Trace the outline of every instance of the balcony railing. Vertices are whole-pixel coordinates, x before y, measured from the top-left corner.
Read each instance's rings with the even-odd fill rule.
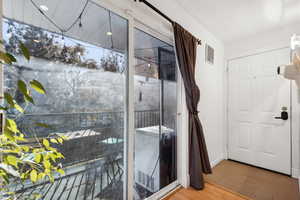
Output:
[[[114,200],[122,199],[123,157],[123,142],[124,112],[100,112],[96,113],[68,113],[46,114],[26,114],[17,120],[20,128],[23,132],[27,133],[29,138],[34,135],[38,137],[45,137],[50,134],[57,133],[66,135],[69,139],[61,146],[55,146],[66,156],[62,163],[66,171],[66,175],[62,177],[57,176],[53,184],[48,181],[33,185],[28,184],[16,185],[15,190],[19,196],[33,194],[37,193],[42,195],[42,199],[93,199],[102,198]],[[160,117],[158,110],[135,111],[135,127],[140,128],[159,125]],[[50,128],[45,128],[33,126],[38,122],[50,125]]]
[[[91,112],[69,113],[61,113],[39,114],[26,114],[21,117],[17,119],[19,127],[22,131],[29,134],[29,135],[34,134],[40,136],[46,136],[50,133],[57,132],[66,132],[82,130],[91,129],[124,128],[124,112],[114,111],[108,112]],[[145,110],[141,111],[135,111],[135,128],[139,128],[158,125],[160,121],[160,115],[159,110]],[[35,124],[40,123],[48,124],[50,127],[48,128],[36,127]]]

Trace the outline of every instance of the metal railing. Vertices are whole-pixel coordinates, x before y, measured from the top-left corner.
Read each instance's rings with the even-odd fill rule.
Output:
[[[46,136],[51,133],[60,133],[90,129],[120,129],[124,127],[124,118],[125,114],[121,111],[111,111],[107,112],[91,112],[69,113],[60,113],[38,114],[25,114],[21,117],[16,120],[20,129],[29,136],[33,134],[37,135],[41,137]],[[141,111],[135,111],[135,128],[139,128],[151,126],[159,125],[160,117],[159,110],[145,110]],[[49,125],[49,128],[39,127],[36,126],[36,123],[43,123]]]
[[[123,136],[124,118],[125,112],[100,112],[94,113],[91,112],[87,113],[66,113],[44,114],[26,114],[19,118],[17,122],[21,130],[26,132],[35,134],[39,137],[45,136],[49,133],[70,133],[75,134],[82,133],[84,137],[75,137],[67,141],[61,146],[56,147],[66,156],[62,163],[67,172],[65,176],[56,178],[54,184],[48,181],[35,185],[26,184],[24,185],[17,185],[16,192],[19,196],[27,194],[39,193],[46,199],[73,199],[102,198],[118,200],[122,198],[122,192],[116,193],[111,191],[118,191],[122,189],[123,165],[123,142],[108,143],[104,142],[110,138],[118,138],[122,141]],[[135,127],[139,128],[158,125],[160,120],[160,114],[158,110],[135,111]],[[36,123],[42,123],[49,124],[51,128],[45,128],[33,126]],[[91,134],[85,132],[93,132]]]

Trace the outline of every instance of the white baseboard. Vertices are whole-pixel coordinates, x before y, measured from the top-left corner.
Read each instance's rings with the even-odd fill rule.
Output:
[[[223,155],[222,157],[215,160],[211,162],[211,166],[212,168],[216,166],[218,164],[225,159]]]
[[[292,167],[292,172],[291,176],[294,178],[298,178],[300,174],[299,173],[299,169],[293,168]]]

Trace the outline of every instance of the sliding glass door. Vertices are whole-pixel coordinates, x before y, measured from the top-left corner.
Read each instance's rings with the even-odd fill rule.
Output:
[[[38,140],[55,135],[65,136],[69,139],[62,145],[52,144],[66,157],[59,161],[65,171],[64,175],[54,174],[54,183],[46,179],[33,185],[28,182],[13,184],[18,200],[38,194],[44,200],[71,200],[100,199],[119,200],[123,199],[124,177],[126,173],[124,156],[125,116],[127,109],[125,105],[126,94],[128,38],[128,21],[91,1],[87,5],[81,19],[68,31],[62,34],[52,23],[43,16],[30,0],[4,0],[4,9],[2,26],[5,49],[16,56],[18,61],[14,66],[4,66],[5,91],[11,93],[17,100],[19,104],[25,107],[25,113],[21,114],[14,110],[9,110],[7,114],[16,120],[22,132],[26,134],[27,142],[36,147]],[[65,30],[78,14],[84,5],[82,0],[52,0],[43,2],[45,15],[50,16],[53,21]],[[47,92],[45,96],[32,92],[36,104],[27,104],[17,91],[16,84],[19,79],[27,82],[36,79],[43,84]],[[16,48],[20,40],[30,49],[31,57],[30,63],[21,57]],[[39,123],[49,124],[49,128],[35,126]],[[33,1],[40,6],[39,1]]]
[[[15,110],[8,110],[6,114],[11,118],[15,119],[20,129],[26,136],[28,145],[37,146],[39,141],[54,135],[65,136],[69,139],[63,144],[51,144],[64,155],[64,159],[59,160],[59,165],[65,170],[65,175],[55,174],[53,183],[48,178],[33,184],[29,181],[22,183],[17,182],[11,185],[16,193],[18,199],[26,199],[38,194],[40,199],[51,200],[102,200],[145,199],[177,180],[177,129],[177,80],[175,55],[173,46],[139,29],[134,28],[134,18],[113,7],[114,13],[107,5],[103,8],[101,0],[53,0],[49,1],[39,0],[3,0],[2,34],[5,50],[15,56],[18,61],[11,66],[4,66],[4,77],[0,77],[4,84],[5,92],[9,92],[25,109],[25,113],[19,113]],[[17,81],[22,80],[28,82],[35,79],[43,84],[48,94],[44,95],[31,91],[36,103],[28,104],[17,89]],[[31,58],[29,62],[22,57],[17,47],[21,40],[30,50]],[[49,125],[45,127],[36,126],[38,123]]]
[[[176,110],[177,106],[176,89],[176,63],[174,51],[172,46],[136,28],[134,32],[135,46],[134,52],[135,54],[135,69],[134,84],[135,96],[134,100],[135,114],[135,139],[134,166],[135,184],[134,186],[136,194],[135,199],[143,199],[150,196],[171,183],[176,180],[177,176],[176,167]]]

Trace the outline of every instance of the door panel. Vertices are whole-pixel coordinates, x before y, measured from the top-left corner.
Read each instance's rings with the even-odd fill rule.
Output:
[[[176,89],[177,85],[176,78],[176,61],[173,46],[166,43],[139,29],[135,29],[134,33],[135,39],[135,73],[134,77],[135,103],[135,141],[134,164],[135,183],[134,187],[135,193],[135,200],[145,199],[157,192],[177,179],[177,173],[176,168],[177,164],[176,157],[176,143],[177,133],[176,128],[177,120],[177,98]]]
[[[289,62],[289,49],[283,49],[270,52],[229,61],[229,101],[228,108],[229,130],[229,158],[235,160],[287,174],[290,174],[291,169],[290,132],[290,120],[275,119],[276,116],[280,116],[283,107],[286,107],[290,114],[290,82],[277,74],[276,70],[279,65]]]

